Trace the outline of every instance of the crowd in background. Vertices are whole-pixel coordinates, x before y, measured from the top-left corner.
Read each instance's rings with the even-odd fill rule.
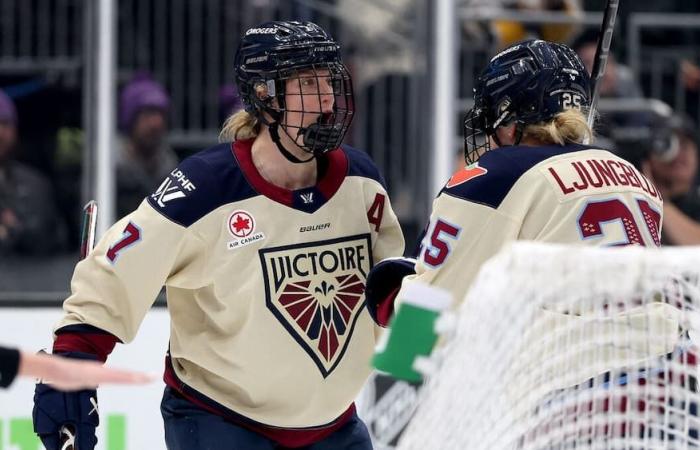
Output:
[[[32,256],[38,258],[60,254],[77,254],[80,219],[83,142],[78,116],[66,114],[48,118],[39,114],[61,108],[38,108],[31,93],[16,87],[26,81],[4,76],[0,68],[0,259]],[[665,198],[664,243],[668,245],[700,245],[700,181],[698,175],[698,102],[688,101],[685,110],[663,112],[648,110],[602,112],[597,129],[600,144],[610,148],[636,164],[659,188]],[[201,148],[173,148],[168,139],[170,115],[173,109],[169,93],[161,80],[149,72],[135,71],[120,78],[117,110],[119,141],[115,156],[118,218],[136,208],[143,198],[153,192],[182,158]],[[555,24],[533,24],[501,19],[483,22],[463,22],[461,29],[463,52],[486,48],[490,54],[519,40],[539,37],[572,45],[590,69],[595,51],[597,32],[578,26]],[[620,10],[616,40],[600,90],[601,99],[647,99],[649,80],[621,63],[625,54],[624,39],[626,16],[634,12],[700,12],[700,5],[685,1],[637,1]],[[471,0],[467,2],[476,9],[492,13],[546,11],[575,16],[585,11],[601,11],[605,3],[601,0],[518,0],[496,2]],[[655,45],[692,50],[699,42],[700,30],[681,29],[649,34],[645,39]],[[686,97],[697,96],[700,88],[700,69],[694,55],[690,52],[676,61]],[[373,76],[394,79],[407,67],[405,62],[378,55],[376,65],[369,61]],[[242,105],[232,84],[225,84],[218,93],[219,123]],[[59,104],[64,101],[67,110],[78,111],[76,92],[67,92],[50,99]],[[356,76],[356,89],[372,89],[366,71]],[[409,0],[396,0],[395,13],[409,11],[413,2]],[[382,39],[381,31],[357,37],[356,45],[369,35]],[[361,20],[371,20],[372,14],[354,16]],[[380,30],[366,22],[367,29]],[[0,273],[0,292],[4,286]]]

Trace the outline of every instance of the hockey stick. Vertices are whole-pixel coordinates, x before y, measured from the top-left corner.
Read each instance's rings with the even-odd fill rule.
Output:
[[[80,258],[81,260],[88,256],[94,247],[96,230],[98,209],[96,200],[91,200],[84,206],[82,218],[81,233]]]
[[[80,247],[80,260],[85,259],[93,249],[95,242],[96,229],[98,210],[97,202],[91,199],[83,208],[81,228]],[[74,427],[69,425],[65,425],[59,430],[61,450],[78,450],[75,446],[76,431]]]
[[[591,73],[591,95],[590,108],[588,114],[588,126],[592,129],[595,117],[595,112],[601,80],[604,75],[614,30],[615,23],[619,5],[619,0],[608,0],[605,10],[602,23]]]

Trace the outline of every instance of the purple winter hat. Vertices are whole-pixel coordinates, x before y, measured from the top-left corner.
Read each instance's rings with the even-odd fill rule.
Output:
[[[139,73],[121,90],[119,105],[119,129],[126,130],[133,126],[133,122],[139,112],[146,108],[152,108],[161,110],[167,114],[170,104],[170,100],[168,95],[162,85],[154,80],[147,73]]]
[[[221,118],[224,119],[234,112],[240,109],[243,109],[243,104],[236,85],[232,83],[226,83],[219,90],[219,113]]]
[[[4,91],[0,89],[0,122],[7,122],[13,125],[17,125],[17,114],[15,105],[13,101],[6,95]]]

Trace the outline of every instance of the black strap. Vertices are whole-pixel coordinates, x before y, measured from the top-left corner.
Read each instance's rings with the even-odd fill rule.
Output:
[[[519,145],[523,136],[524,130],[525,125],[521,122],[516,122],[516,138],[514,142],[514,145]]]
[[[516,122],[516,133],[514,143],[511,145],[519,145],[524,133],[524,124],[520,122]],[[500,141],[494,129],[494,133],[491,136],[499,147],[504,147]]]
[[[268,125],[271,137],[273,141],[276,145],[279,150],[286,159],[293,163],[304,163],[312,161],[316,157],[313,155],[309,158],[305,160],[302,160],[296,157],[283,146],[280,140],[279,133],[279,122],[276,121],[269,124]]]

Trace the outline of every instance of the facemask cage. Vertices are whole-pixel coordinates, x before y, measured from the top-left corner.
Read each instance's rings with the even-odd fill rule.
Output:
[[[487,130],[486,119],[483,109],[478,107],[474,107],[466,113],[463,124],[464,146],[465,163],[471,164],[477,161],[481,155],[490,150],[490,143]]]
[[[311,22],[285,21],[271,21],[247,30],[239,45],[234,61],[236,80],[246,111],[268,126],[273,141],[288,160],[297,163],[303,163],[338,147],[348,130],[354,115],[354,96],[350,73],[341,61],[340,46],[319,26]],[[310,156],[307,160],[291,154],[280,139],[285,135]]]
[[[354,94],[350,74],[342,63],[319,63],[309,67],[281,72],[275,79],[275,95],[270,97],[263,110],[269,113],[280,124],[280,128],[302,149],[312,155],[317,156],[337,148],[341,143],[350,126],[354,113]]]

